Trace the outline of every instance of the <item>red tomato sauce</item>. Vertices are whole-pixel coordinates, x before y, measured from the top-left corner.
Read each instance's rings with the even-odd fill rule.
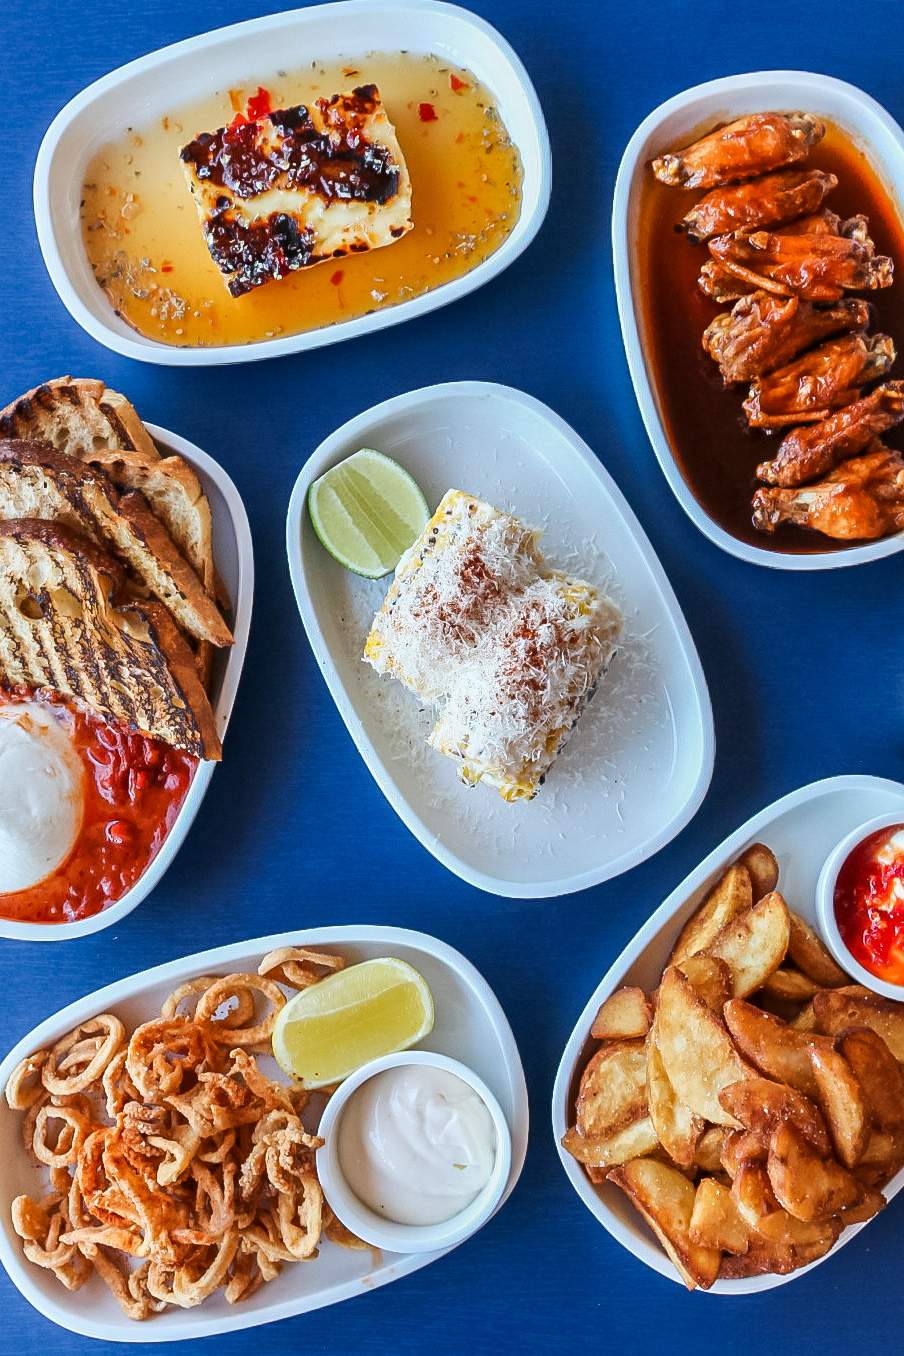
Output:
[[[891,861],[879,861],[878,854],[889,839],[904,829],[904,824],[881,829],[868,837],[851,852],[839,872],[834,895],[834,907],[841,937],[862,966],[878,977],[891,983],[904,983],[904,898],[898,898],[894,891],[895,882],[904,882],[904,852],[897,851]]]
[[[198,764],[198,759],[161,741],[79,710],[57,694],[20,687],[0,690],[0,703],[35,701],[56,709],[84,768],[84,814],[81,829],[70,854],[56,870],[32,888],[0,895],[0,915],[11,919],[42,923],[73,922],[93,915],[119,899],[135,884],[156,856],[177,817]]]

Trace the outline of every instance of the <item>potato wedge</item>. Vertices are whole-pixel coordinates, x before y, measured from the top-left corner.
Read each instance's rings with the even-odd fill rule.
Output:
[[[771,1136],[767,1169],[770,1184],[778,1202],[789,1214],[806,1223],[828,1219],[843,1210],[860,1203],[864,1196],[863,1188],[847,1170],[834,1160],[820,1158],[813,1147],[795,1127],[784,1124],[777,1127]]]
[[[582,1074],[576,1105],[576,1125],[579,1133],[588,1139],[607,1137],[647,1115],[646,1079],[646,1054],[643,1040],[617,1041],[604,1046],[594,1054]]]
[[[608,1174],[609,1179],[625,1192],[657,1236],[689,1288],[709,1288],[719,1275],[720,1251],[692,1243],[689,1232],[696,1194],[693,1184],[677,1169],[654,1159],[640,1158],[616,1168]]]
[[[846,1059],[837,1050],[811,1047],[810,1057],[817,1084],[817,1099],[827,1122],[835,1153],[842,1164],[849,1169],[855,1167],[862,1157],[870,1137],[872,1128],[871,1119],[865,1094]]]
[[[746,1253],[749,1243],[749,1230],[738,1211],[729,1189],[711,1177],[704,1177],[697,1186],[688,1234],[692,1242],[701,1246],[741,1254]]]
[[[794,1250],[801,1248],[807,1249],[822,1242],[828,1234],[833,1244],[841,1232],[841,1225],[835,1220],[804,1223],[781,1208],[762,1217],[759,1222],[757,1233],[769,1243],[783,1249]]]
[[[721,1150],[721,1167],[734,1180],[743,1164],[759,1162],[765,1164],[768,1154],[768,1140],[754,1131],[739,1130],[727,1132]]]
[[[887,1203],[885,1196],[879,1191],[874,1189],[865,1189],[862,1201],[858,1204],[848,1208],[840,1212],[839,1218],[843,1226],[863,1223],[872,1218],[884,1208]]]
[[[701,951],[685,958],[677,966],[688,980],[696,993],[712,1011],[721,1016],[724,1005],[732,995],[732,981],[730,969],[724,961]]]
[[[788,953],[795,966],[819,987],[833,988],[849,984],[849,978],[836,962],[817,933],[807,922],[794,912],[790,911],[790,935]]]
[[[816,1030],[816,1019],[812,1001],[809,1001],[791,1021],[789,1025],[798,1030],[812,1032]]]
[[[720,1268],[720,1278],[739,1279],[760,1274],[773,1274],[786,1275],[817,1260],[829,1251],[838,1238],[838,1229],[832,1223],[822,1226],[818,1242],[790,1247],[769,1241],[756,1235],[751,1236],[748,1252],[741,1256],[727,1254],[723,1256]]]
[[[765,1074],[779,1082],[784,1083],[812,1098],[816,1098],[817,1086],[809,1055],[811,1045],[828,1046],[827,1038],[794,1028],[743,999],[734,999],[725,1005],[724,1016],[728,1029],[740,1053]]]
[[[904,1130],[904,1071],[880,1035],[867,1028],[846,1028],[835,1037],[835,1047],[847,1060],[866,1098],[873,1120],[879,1129],[896,1134]]]
[[[650,1118],[644,1117],[612,1135],[592,1139],[583,1136],[575,1129],[568,1130],[561,1141],[564,1148],[585,1166],[607,1169],[652,1152],[658,1147],[658,1140]]]
[[[795,1004],[807,1003],[819,990],[819,986],[805,974],[791,967],[781,965],[765,982],[761,992],[780,1003]]]
[[[679,1099],[667,1074],[656,1040],[656,1023],[647,1039],[647,1095],[649,1115],[662,1147],[679,1167],[686,1169],[694,1164],[696,1147],[704,1128],[704,1121]]]
[[[754,1231],[758,1230],[761,1219],[779,1209],[777,1200],[770,1181],[765,1163],[748,1161],[740,1163],[732,1182],[731,1195],[739,1214],[747,1226]]]
[[[738,864],[745,867],[750,875],[752,886],[752,903],[756,902],[776,888],[779,876],[779,870],[776,858],[768,847],[760,843],[755,843],[744,852],[739,859]]]
[[[646,994],[639,987],[627,986],[613,992],[601,1005],[591,1028],[591,1037],[598,1039],[615,1040],[646,1037],[651,1024],[651,1009]]]
[[[869,1140],[859,1163],[853,1171],[858,1180],[866,1187],[873,1188],[884,1186],[904,1165],[904,1139],[900,1132],[892,1133],[882,1130],[875,1130]]]
[[[718,1099],[721,1088],[751,1074],[752,1070],[738,1054],[721,1019],[715,1015],[695,992],[685,975],[677,967],[669,967],[665,972],[660,989],[655,1025],[657,1043],[667,1075],[680,1101],[702,1118],[716,1124],[737,1126],[735,1119],[723,1109]]]
[[[856,1026],[869,1028],[882,1037],[894,1057],[904,1062],[904,1004],[851,988],[820,992],[813,1000],[818,1029],[827,1035],[835,1035],[846,1028]]]
[[[697,1144],[695,1152],[695,1164],[701,1171],[717,1174],[723,1171],[721,1158],[722,1148],[726,1137],[736,1132],[730,1131],[723,1127],[711,1126],[705,1129]]]
[[[728,964],[732,977],[733,996],[743,998],[761,988],[781,964],[787,951],[789,936],[789,919],[787,907],[781,895],[773,891],[745,912],[737,914],[716,936],[706,948],[708,954],[722,959]]]
[[[669,964],[676,964],[685,957],[707,949],[712,941],[727,923],[739,913],[749,908],[753,902],[753,892],[750,874],[746,867],[736,864],[726,871],[706,897],[703,903],[691,916],[680,933],[669,960]]]
[[[818,1107],[807,1097],[790,1086],[759,1077],[753,1077],[723,1088],[719,1095],[720,1104],[747,1129],[767,1140],[777,1125],[786,1122],[793,1124],[811,1143],[820,1154],[827,1155],[832,1151],[825,1120]]]

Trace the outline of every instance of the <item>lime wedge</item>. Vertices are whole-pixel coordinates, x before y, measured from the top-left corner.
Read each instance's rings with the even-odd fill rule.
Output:
[[[380,958],[356,964],[298,993],[280,1010],[272,1036],[273,1055],[283,1071],[310,1089],[337,1083],[372,1059],[408,1048],[429,1034],[434,1024],[434,1001],[425,980],[413,967],[396,958]]]
[[[347,569],[369,578],[379,578],[393,570],[404,552],[413,544],[429,518],[428,506],[420,489],[409,473],[386,455],[371,449],[361,449],[328,471],[311,485],[307,501],[312,524],[325,549]]]

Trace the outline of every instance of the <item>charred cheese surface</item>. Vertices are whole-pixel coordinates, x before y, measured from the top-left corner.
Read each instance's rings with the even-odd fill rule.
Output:
[[[180,152],[211,256],[223,274],[231,294],[237,297],[264,283],[325,261],[390,245],[412,229],[410,180],[404,158],[375,84],[267,114],[254,120],[200,134]]]

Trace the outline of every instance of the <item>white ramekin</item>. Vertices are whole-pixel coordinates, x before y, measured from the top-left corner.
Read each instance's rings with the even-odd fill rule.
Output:
[[[510,1128],[499,1103],[484,1082],[465,1065],[444,1055],[423,1051],[406,1051],[368,1062],[343,1082],[329,1100],[322,1116],[318,1132],[325,1142],[317,1152],[317,1172],[326,1200],[342,1223],[364,1241],[383,1250],[400,1253],[438,1252],[452,1247],[471,1235],[491,1217],[501,1202],[510,1170],[512,1148]],[[458,1077],[481,1098],[492,1118],[496,1135],[496,1156],[493,1171],[488,1182],[471,1203],[449,1220],[433,1225],[412,1226],[389,1220],[364,1205],[349,1186],[341,1167],[338,1144],[340,1119],[351,1097],[363,1084],[384,1070],[403,1066],[427,1066],[446,1071]]]
[[[816,900],[819,923],[823,937],[838,964],[859,983],[876,993],[893,1000],[904,1001],[904,985],[894,984],[880,978],[865,968],[851,952],[841,935],[835,912],[834,899],[838,875],[851,852],[865,839],[882,829],[904,824],[904,812],[900,808],[897,812],[884,814],[860,824],[845,836],[832,851],[824,863],[818,879]]]

